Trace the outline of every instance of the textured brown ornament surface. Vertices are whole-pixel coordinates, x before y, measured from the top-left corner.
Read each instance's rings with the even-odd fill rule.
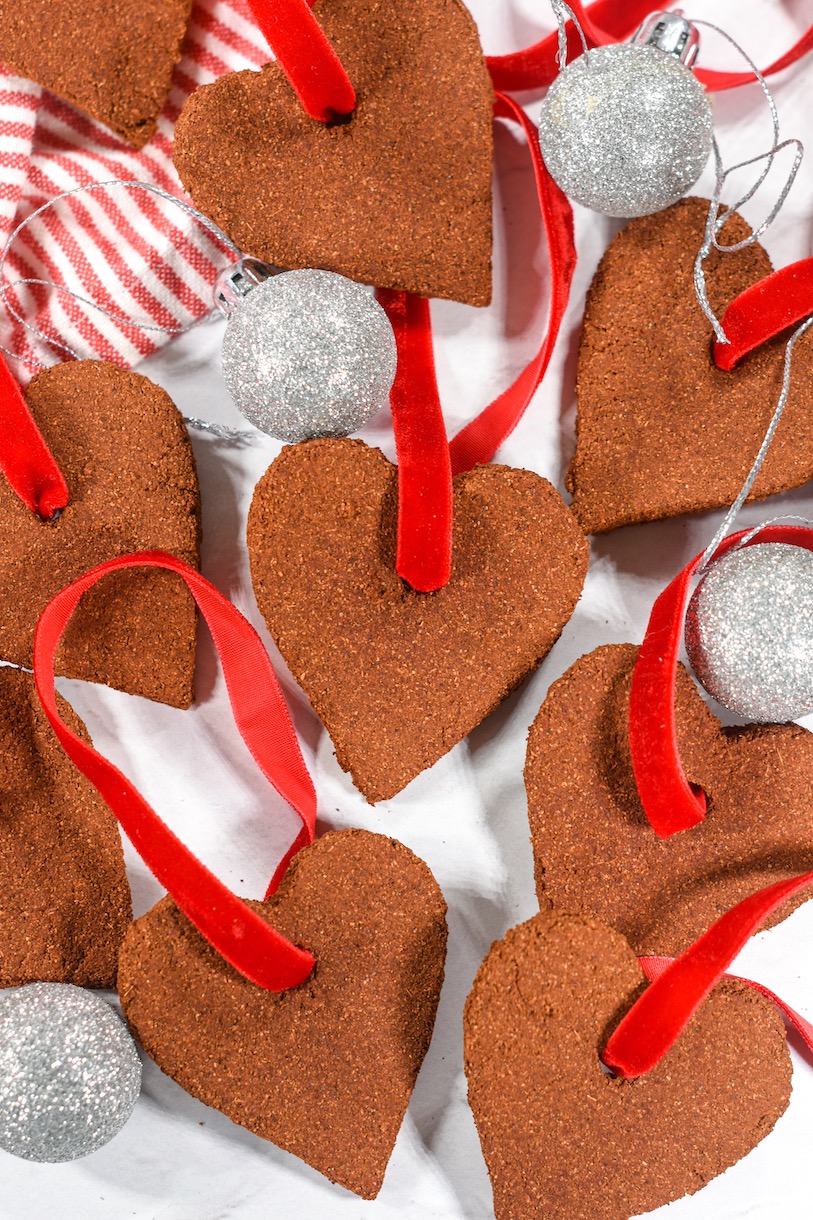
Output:
[[[120,555],[148,549],[166,550],[199,567],[199,493],[191,446],[181,416],[166,393],[143,376],[95,360],[59,364],[35,377],[27,390],[27,403],[67,482],[71,501],[55,524],[43,523],[21,502],[2,477],[0,485],[0,659],[30,666],[34,629],[44,606],[60,589],[98,563]],[[178,577],[159,571],[134,571],[107,576],[83,598],[66,631],[57,656],[58,674],[98,682],[180,707],[191,704],[195,654],[196,618],[193,600]]]
[[[189,1092],[242,1125],[306,1161],[325,1176],[366,1198],[376,1197],[432,1033],[444,969],[446,938],[446,903],[428,867],[399,842],[364,830],[329,833],[294,859],[275,898],[252,904],[280,932],[315,955],[314,973],[301,986],[279,995],[264,991],[242,978],[208,945],[169,899],[164,899],[129,930],[120,958],[119,987],[124,1013],[148,1054]]]
[[[637,1080],[617,1080],[602,1073],[599,1057],[609,1033],[640,992],[644,979],[633,952],[621,936],[596,922],[577,916],[543,913],[513,929],[492,947],[477,975],[464,1012],[465,1064],[471,1104],[492,1183],[496,1220],[626,1220],[699,1189],[743,1157],[769,1133],[789,1102],[792,1069],[783,1024],[771,1003],[745,985],[728,981],[720,983],[659,1066]]]
[[[214,219],[244,251],[287,269],[320,267],[372,284],[479,305],[489,304],[491,289],[492,88],[473,19],[459,0],[317,0],[314,10],[356,89],[357,107],[348,123],[328,126],[309,118],[280,69],[272,63],[259,72],[231,73],[196,91],[187,101],[177,122],[174,157],[180,177],[199,209]]]
[[[661,841],[647,822],[635,785],[628,745],[629,691],[637,650],[632,644],[602,647],[579,659],[551,689],[530,731],[525,774],[539,905],[588,914],[619,930],[638,953],[676,955],[731,906],[763,887],[807,870],[813,856],[813,734],[795,724],[723,728],[704,703],[682,666],[679,671],[676,707],[679,747],[687,777],[706,790],[709,808],[704,823]],[[780,922],[808,896],[807,892],[781,907],[765,926]]]
[[[40,706],[31,676],[7,666],[0,669],[0,988],[36,981],[68,982],[79,986],[108,987],[115,985],[118,951],[131,917],[130,897],[117,822],[105,804],[65,755]],[[84,727],[71,709],[61,703],[60,713],[74,731],[87,739]]]
[[[586,533],[603,533],[622,525],[726,506],[734,500],[757,454],[781,390],[785,339],[780,337],[751,354],[731,373],[717,369],[712,356],[713,333],[695,298],[692,266],[702,238],[709,201],[690,197],[657,214],[632,221],[608,246],[588,294],[577,369],[577,448],[567,476],[573,511]],[[808,335],[794,350],[792,387],[787,409],[750,498],[758,499],[805,484],[813,472],[813,346]],[[719,317],[735,295],[772,272],[769,256],[758,244],[735,254],[712,254],[707,261],[709,298]],[[722,240],[730,244],[751,232],[738,216],[723,229]]]
[[[154,134],[157,118],[167,98],[175,65],[179,60],[191,9],[191,0],[139,0],[138,5],[119,0],[0,0],[0,59],[7,68],[33,80],[106,125],[138,149]]]
[[[379,451],[352,440],[317,440],[285,448],[257,485],[249,517],[248,541],[255,595],[279,649],[333,740],[338,760],[370,802],[388,799],[460,741],[547,655],[571,615],[581,592],[588,562],[587,543],[557,492],[532,472],[497,466],[480,467],[455,479],[453,571],[448,586],[431,595],[413,592],[396,573],[397,471]]]

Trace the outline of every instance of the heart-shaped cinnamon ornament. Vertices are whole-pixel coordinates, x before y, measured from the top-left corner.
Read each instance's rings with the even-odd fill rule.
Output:
[[[314,10],[356,89],[357,107],[344,124],[326,125],[309,118],[278,65],[230,74],[194,92],[181,111],[176,130],[174,158],[180,177],[199,209],[214,219],[245,252],[287,269],[318,267],[376,285],[485,306],[491,295],[492,87],[472,17],[459,0],[317,0]]]
[[[645,978],[630,947],[619,934],[587,918],[557,913],[542,913],[511,931],[492,947],[477,975],[464,1012],[465,1064],[471,1105],[492,1183],[496,1220],[626,1220],[699,1189],[743,1157],[769,1133],[789,1102],[792,1068],[782,1022],[769,1001],[743,984],[726,980],[718,986],[666,1056],[650,1073],[633,1080],[617,1080],[603,1073],[599,1057],[609,1034],[640,992]]]
[[[66,982],[81,986],[109,987],[115,984],[118,951],[131,917],[130,896],[118,826],[93,786],[74,768],[57,741],[39,704],[31,676],[6,665],[0,668],[0,941],[0,988],[36,981]],[[73,730],[86,736],[76,715],[63,704],[61,712]]]
[[[579,659],[551,689],[530,731],[525,773],[537,888],[541,906],[583,912],[621,931],[638,953],[677,955],[723,912],[759,888],[808,870],[813,856],[813,734],[796,725],[755,725],[724,729],[703,702],[682,666],[678,673],[676,716],[680,753],[688,778],[706,791],[709,806],[705,821],[662,841],[646,819],[636,788],[628,744],[629,690],[638,649],[631,645],[604,646]],[[804,900],[800,896],[780,908],[764,926],[779,922]]]
[[[581,592],[588,561],[587,542],[552,485],[529,471],[497,466],[479,467],[455,478],[453,570],[449,584],[433,594],[416,593],[396,573],[397,471],[379,451],[353,440],[317,440],[285,448],[257,485],[248,522],[248,541],[255,594],[276,643],[333,740],[338,761],[371,803],[391,797],[461,740],[547,655],[572,613]]]
[[[113,0],[19,0],[0,5],[0,59],[6,68],[30,78],[103,123],[135,147],[141,148],[155,131],[157,117],[166,100],[174,68],[179,59],[191,8],[191,0],[140,0],[137,5]]]
[[[702,240],[709,202],[688,197],[662,212],[632,221],[611,243],[601,261],[588,295],[580,346],[577,379],[577,448],[567,476],[573,511],[586,533],[602,533],[627,524],[726,506],[734,500],[756,456],[779,397],[783,377],[784,338],[775,339],[752,353],[733,371],[720,370],[713,361],[713,333],[695,298],[692,267]],[[806,483],[813,473],[813,429],[809,428],[813,379],[813,341],[807,335],[795,346],[791,394],[786,411],[750,497],[757,500]],[[709,298],[718,316],[739,293],[772,272],[769,257],[758,244],[734,254],[712,253],[706,263]],[[729,245],[752,232],[736,213],[723,229],[721,240]]]
[[[445,901],[428,867],[399,842],[360,829],[330,833],[296,855],[276,895],[264,903],[251,903],[282,934],[313,953],[317,961],[311,976],[297,988],[278,994],[265,991],[241,977],[210,947],[167,897],[132,926],[121,949],[119,987],[124,1013],[148,1054],[186,1090],[235,1121],[306,1161],[325,1176],[366,1198],[376,1197],[431,1036],[444,970],[446,938]]]
[[[23,504],[3,479],[0,483],[0,659],[30,666],[34,630],[43,607],[64,586],[96,564],[122,554],[151,549],[167,551],[199,567],[199,495],[192,449],[181,417],[168,395],[144,376],[93,360],[59,364],[35,376],[25,395],[30,409],[67,482],[71,500],[56,523],[43,523]],[[182,583],[168,573],[144,570],[112,574],[86,595],[66,631],[57,659],[58,673],[101,683],[180,707],[191,704],[195,655],[196,617],[193,600]]]

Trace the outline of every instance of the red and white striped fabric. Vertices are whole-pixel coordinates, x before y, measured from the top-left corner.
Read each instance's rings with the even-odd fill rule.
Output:
[[[197,86],[210,82],[227,71],[258,67],[272,57],[243,0],[196,0],[184,51],[154,137],[141,151],[134,151],[106,128],[33,83],[0,70],[0,249],[18,224],[49,199],[75,187],[112,178],[142,179],[185,199],[171,160],[174,123],[186,98]],[[190,216],[150,193],[120,187],[64,199],[37,219],[14,241],[5,265],[5,282],[27,277],[60,283],[123,316],[161,326],[185,326],[210,311],[214,278],[232,259]],[[16,307],[32,327],[60,338],[85,357],[96,357],[129,366],[170,340],[170,335],[121,326],[52,289],[21,287],[13,291]],[[38,342],[2,308],[0,312],[0,345],[29,361],[50,365],[60,358],[60,353]],[[12,360],[15,374],[25,383],[36,368]]]

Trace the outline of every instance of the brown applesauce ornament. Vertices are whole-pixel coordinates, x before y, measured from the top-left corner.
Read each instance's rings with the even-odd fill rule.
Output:
[[[410,0],[408,7],[393,0],[317,0],[305,35],[303,6],[256,0],[251,7],[278,58],[258,72],[230,73],[196,91],[186,102],[177,123],[173,160],[194,202],[242,248],[268,263],[291,269],[317,267],[382,287],[485,306],[491,297],[492,86],[473,20],[461,0]],[[329,74],[337,58],[344,73]]]
[[[0,483],[0,585],[5,613],[0,616],[0,658],[28,666],[38,614],[58,589],[92,563],[142,547],[161,547],[195,565],[199,563],[200,507],[197,477],[191,446],[179,412],[167,394],[142,375],[98,361],[67,362],[39,372],[24,395],[0,357],[0,467],[5,477]],[[196,614],[187,593],[163,573],[115,574],[90,597],[62,643],[57,667],[62,675],[100,682],[182,708],[191,704],[195,658]],[[131,616],[127,608],[134,599],[140,610]]]
[[[192,8],[191,0],[143,0],[137,7],[120,0],[20,0],[0,6],[0,59],[5,67],[31,79],[112,129],[123,141],[140,149],[155,133],[157,117],[168,97],[174,67],[178,63]]]
[[[464,1052],[470,1102],[492,1184],[496,1220],[626,1220],[698,1190],[750,1152],[770,1132],[790,1100],[791,1064],[780,1012],[813,1052],[813,1026],[762,985],[724,972],[761,920],[788,896],[811,883],[811,873],[757,892],[726,913],[676,959],[637,957],[622,936],[589,917],[558,911],[540,913],[495,942],[478,972],[464,1010]]]
[[[315,842],[316,794],[269,657],[256,632],[230,603],[194,570],[166,553],[150,552],[115,558],[83,575],[53,598],[38,622],[33,670],[42,707],[67,755],[106,800],[142,858],[169,893],[129,929],[119,960],[118,987],[126,1019],[148,1054],[189,1092],[250,1130],[298,1156],[330,1179],[366,1198],[376,1197],[431,1036],[443,977],[447,934],[445,901],[428,867],[403,845],[383,835],[353,829],[327,833]],[[64,720],[55,695],[53,666],[61,635],[82,598],[111,573],[141,569],[173,572],[191,592],[213,635],[238,729],[264,776],[301,819],[301,830],[275,872],[264,901],[242,900],[219,881],[171,832],[132,785]]]
[[[0,671],[0,989],[37,982],[68,983],[81,987],[112,987],[115,983],[119,947],[133,915],[118,827],[90,782],[78,773],[64,754],[39,705],[31,675],[6,664]],[[85,741],[88,733],[76,715],[60,700],[60,714]]]

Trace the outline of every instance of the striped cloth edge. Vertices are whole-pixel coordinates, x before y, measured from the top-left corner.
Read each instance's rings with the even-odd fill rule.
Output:
[[[74,187],[113,178],[147,181],[186,199],[172,162],[173,127],[183,103],[194,89],[229,71],[259,67],[272,57],[243,0],[196,0],[180,61],[154,137],[137,152],[106,128],[32,82],[0,70],[0,248],[17,226],[46,201]],[[162,327],[184,328],[209,313],[216,273],[231,261],[228,253],[199,225],[179,209],[147,192],[113,188],[60,201],[24,230],[13,242],[5,266],[5,282],[28,278],[58,282],[120,316]],[[81,356],[130,366],[168,342],[173,335],[122,325],[54,290],[21,285],[9,294],[28,325],[65,342]],[[25,384],[38,367],[62,360],[66,353],[41,343],[4,309],[0,311],[0,344],[22,359],[9,361],[17,378]]]

